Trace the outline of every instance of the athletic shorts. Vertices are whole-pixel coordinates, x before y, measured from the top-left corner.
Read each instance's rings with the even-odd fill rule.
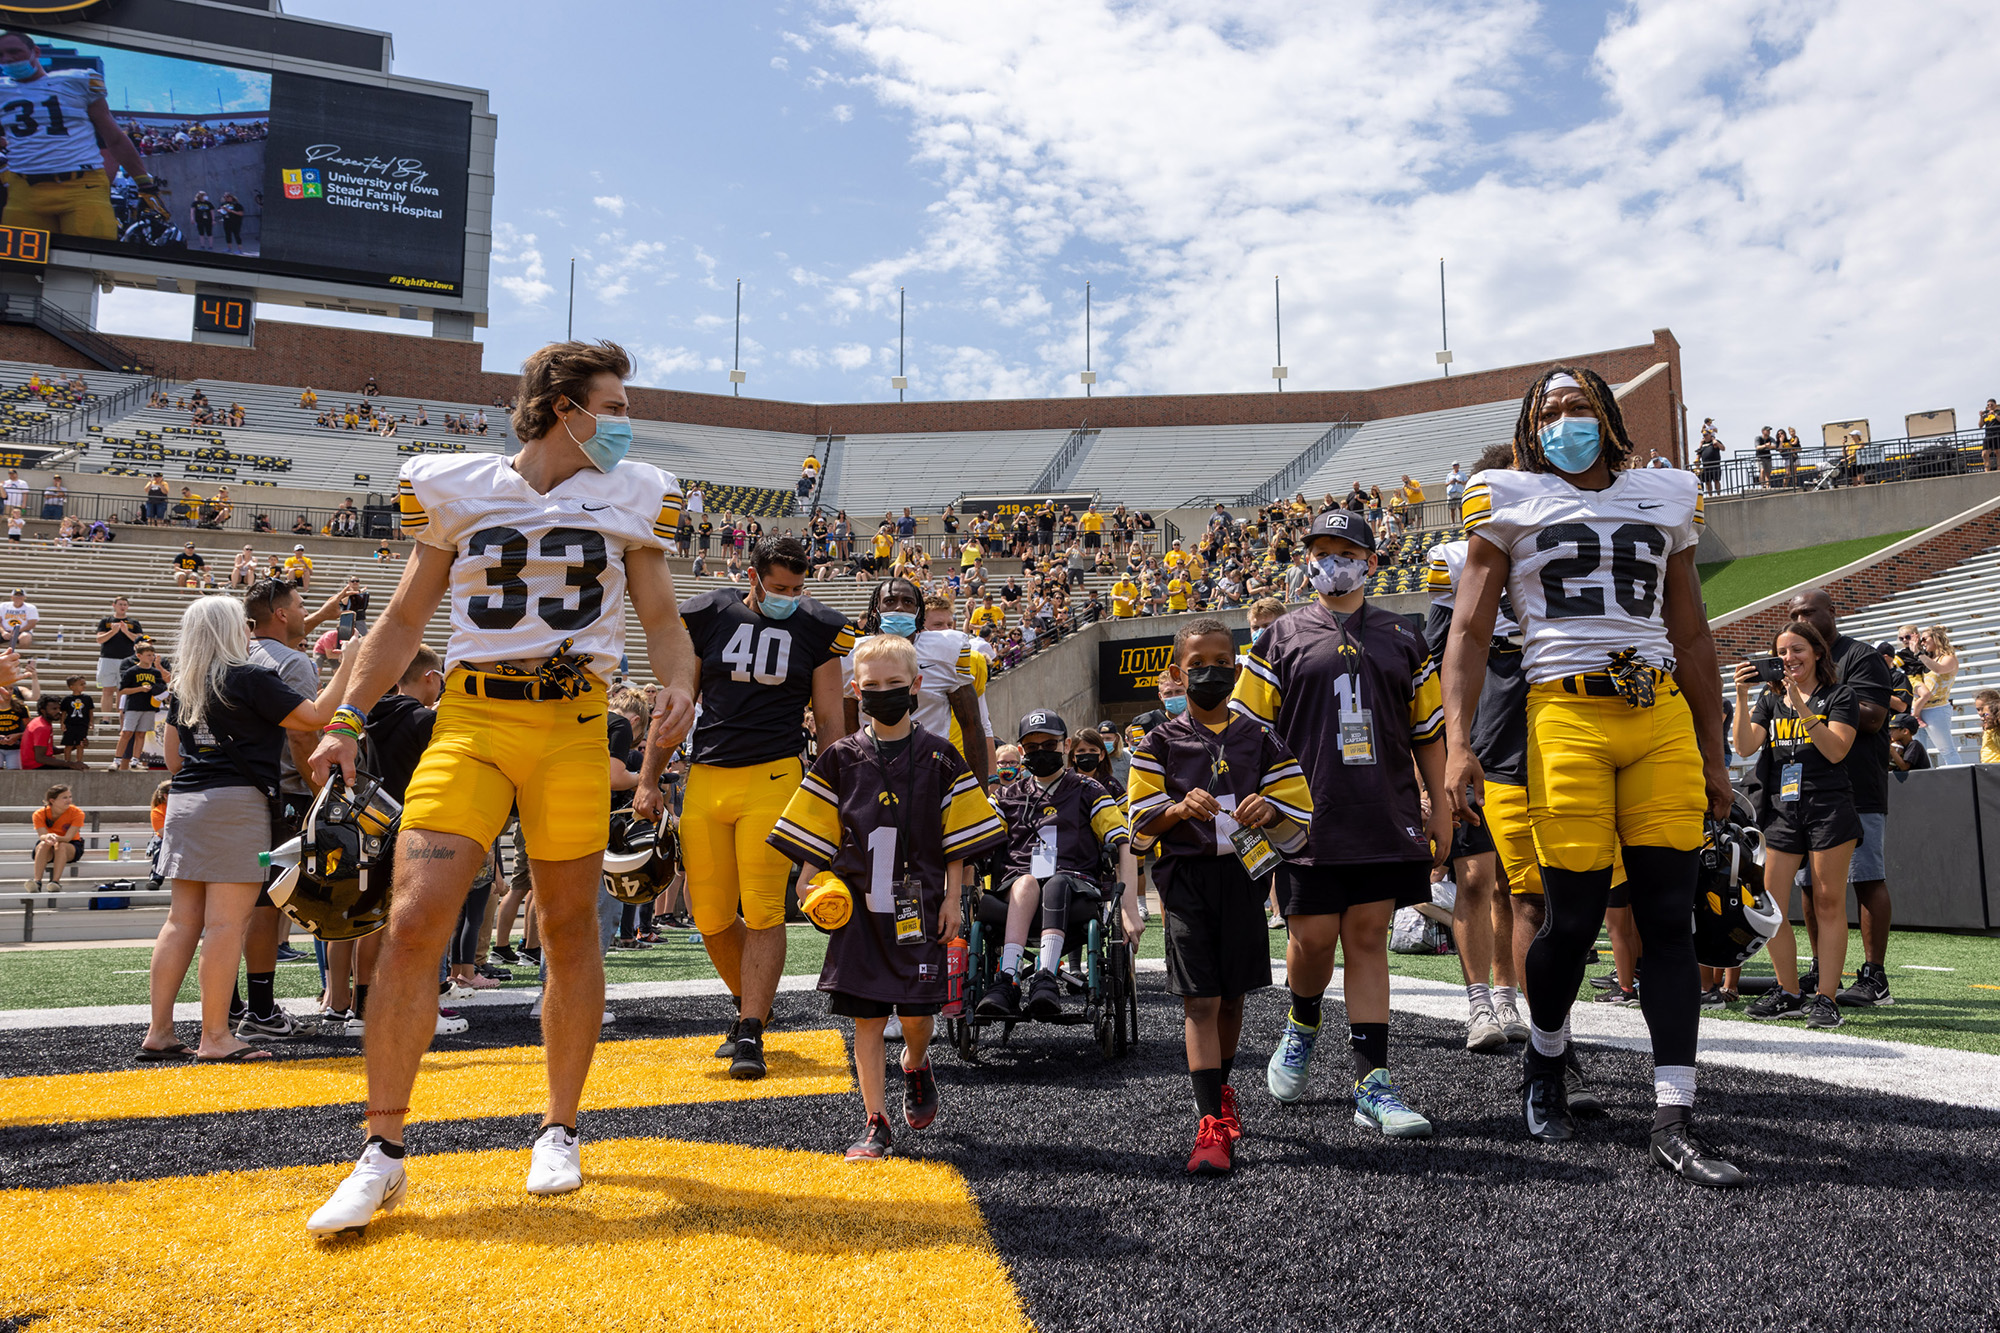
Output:
[[[1854,811],[1851,796],[1841,794],[1837,796],[1807,797],[1801,801],[1773,803],[1763,827],[1767,845],[1777,851],[1793,854],[1829,850],[1843,843],[1861,840],[1864,829],[1861,817]]]
[[[492,846],[518,803],[523,837],[535,860],[568,861],[603,852],[608,840],[609,776],[605,696],[597,683],[573,699],[501,700],[465,693],[468,680],[514,680],[460,669],[450,671],[437,711],[432,738],[407,788],[400,827],[461,835],[484,848]]]
[[[1159,889],[1163,912],[1168,992],[1181,996],[1234,998],[1271,985],[1270,935],[1264,910],[1264,893],[1234,855],[1203,857],[1175,856]]]
[[[121,730],[127,732],[150,732],[154,726],[157,710],[140,710],[126,709],[121,714]]]
[[[1397,908],[1430,902],[1430,863],[1425,860],[1325,865],[1306,865],[1287,862],[1276,871],[1276,888],[1280,911],[1283,916],[1340,914],[1351,907],[1391,900]]]
[[[118,688],[122,679],[122,659],[99,657],[94,680],[100,688]]]
[[[766,842],[804,775],[800,759],[789,759],[737,768],[697,763],[687,773],[680,827],[681,852],[687,875],[686,897],[697,930],[709,936],[727,929],[740,913],[750,929],[768,929],[784,924],[786,887],[792,862]]]
[[[1489,821],[1479,824],[1459,824],[1455,825],[1449,857],[1453,862],[1497,851]]]
[[[1849,882],[1855,884],[1886,880],[1886,812],[1856,812],[1863,833],[1850,859]]]
[[[1669,677],[1659,676],[1655,704],[1646,708],[1634,708],[1621,697],[1569,694],[1558,681],[1531,684],[1528,702],[1528,769],[1529,813],[1539,865],[1579,872],[1612,867],[1620,845],[1695,850],[1702,846],[1706,795],[1704,772],[1688,705]]]
[[[1090,531],[1081,534],[1083,549],[1099,549],[1102,544],[1102,532]]]
[[[855,1019],[886,1019],[893,1014],[906,1018],[928,1017],[938,1015],[943,1007],[941,1003],[912,1003],[881,1001],[839,991],[829,991],[828,996],[828,1011],[830,1015]]]
[[[87,742],[89,733],[88,725],[73,722],[65,724],[61,743],[65,748],[82,746]]]

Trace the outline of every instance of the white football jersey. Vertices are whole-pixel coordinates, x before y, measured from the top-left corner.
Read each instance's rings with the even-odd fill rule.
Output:
[[[915,719],[918,724],[958,746],[960,739],[954,734],[956,722],[946,695],[961,686],[977,684],[971,635],[954,629],[920,632],[914,641],[921,680]],[[843,692],[853,693],[853,661],[851,653],[841,658]]]
[[[586,467],[545,494],[537,492],[500,455],[473,454],[414,456],[400,469],[399,502],[403,531],[417,541],[455,553],[449,593],[451,637],[446,656],[449,663],[530,660],[551,656],[568,639],[572,654],[589,655],[591,672],[607,683],[624,652],[625,551],[636,546],[662,550],[679,521],[682,494],[674,478],[649,464],[627,460],[607,474]]]
[[[105,86],[100,75],[93,69],[65,69],[45,72],[42,78],[21,82],[0,78],[0,129],[5,135],[7,168],[21,175],[51,174],[104,168],[105,164],[88,111],[92,103],[105,100]]]
[[[1439,543],[1432,550],[1427,570],[1426,584],[1434,606],[1448,611],[1454,609],[1456,583],[1462,578],[1467,555],[1467,540]],[[1514,617],[1511,596],[1504,592],[1497,610],[1493,631],[1493,637],[1519,640],[1519,626]]]
[[[1686,471],[1635,469],[1618,472],[1604,491],[1581,491],[1557,474],[1494,469],[1474,475],[1462,501],[1467,533],[1495,543],[1511,560],[1508,590],[1524,638],[1524,668],[1531,684],[1605,669],[1612,655],[1631,648],[1642,661],[1665,670],[1673,659],[1662,616],[1668,558],[1697,544],[1704,517],[1695,477]]]

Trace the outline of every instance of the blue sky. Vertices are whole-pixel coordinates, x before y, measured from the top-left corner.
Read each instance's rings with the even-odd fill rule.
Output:
[[[114,110],[204,115],[236,111],[268,111],[270,104],[270,75],[208,63],[98,45],[56,37],[43,42],[44,55],[59,49],[102,58],[109,101]]]
[[[489,88],[500,119],[494,307],[486,363],[502,369],[563,329],[570,257],[577,258],[576,331],[630,345],[645,383],[727,393],[736,278],[744,279],[744,361],[752,394],[799,400],[866,401],[893,397],[897,287],[907,287],[912,398],[1080,395],[1083,282],[1093,282],[1097,393],[1271,390],[1271,277],[1283,275],[1291,387],[1365,387],[1436,375],[1438,258],[1450,261],[1454,366],[1462,371],[1647,340],[1665,325],[1683,342],[1691,408],[1743,445],[1758,428],[1869,416],[1879,438],[1901,433],[1902,414],[1950,405],[1966,424],[1989,393],[1995,339],[1985,294],[2000,283],[2000,250],[1987,241],[1996,193],[1984,146],[2000,97],[1982,62],[2000,33],[1993,7],[1941,0],[1925,24],[1902,23],[1862,0],[1636,0],[1632,3],[1406,0],[1301,7],[1291,0],[1016,0],[976,7],[903,0],[715,5],[599,0],[572,10],[562,41],[546,41],[547,7],[510,0],[286,0],[290,12],[393,31],[399,72]],[[104,302],[107,325],[186,336],[175,299],[122,291]]]

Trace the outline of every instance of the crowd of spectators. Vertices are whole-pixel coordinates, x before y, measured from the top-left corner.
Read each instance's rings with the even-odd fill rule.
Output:
[[[175,123],[162,123],[130,118],[122,126],[141,155],[151,156],[225,146],[230,144],[261,141],[269,136],[269,121],[227,121],[219,123],[190,119]]]

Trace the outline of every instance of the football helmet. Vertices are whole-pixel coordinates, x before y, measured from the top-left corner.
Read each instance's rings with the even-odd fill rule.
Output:
[[[673,829],[664,824],[657,827],[625,811],[613,813],[609,839],[603,862],[606,890],[621,903],[640,905],[652,902],[670,886],[674,876],[677,846]]]
[[[394,840],[400,820],[400,804],[367,775],[351,790],[336,773],[309,808],[298,843],[298,861],[285,869],[268,892],[273,904],[321,941],[336,942],[360,938],[384,928],[389,911]]]
[[[1700,859],[1694,915],[1695,951],[1700,965],[1716,968],[1740,967],[1760,949],[1783,924],[1783,908],[1763,887],[1764,836],[1738,811],[1727,821],[1708,819]]]

